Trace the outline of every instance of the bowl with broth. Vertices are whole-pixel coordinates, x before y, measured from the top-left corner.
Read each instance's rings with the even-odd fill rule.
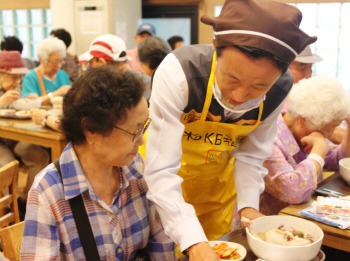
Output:
[[[250,248],[256,256],[262,259],[270,261],[309,261],[314,259],[319,253],[324,235],[322,230],[315,224],[307,220],[291,216],[275,215],[277,216],[267,216],[256,219],[252,221],[253,223],[247,231],[247,235],[248,243]]]
[[[339,169],[341,177],[350,185],[350,158],[344,158],[339,161]]]

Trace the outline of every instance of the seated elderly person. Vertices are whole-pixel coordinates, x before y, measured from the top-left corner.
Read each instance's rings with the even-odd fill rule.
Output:
[[[142,42],[139,44],[138,49],[138,55],[140,63],[142,69],[146,75],[152,76],[155,70],[167,55],[171,52],[171,48],[169,44],[164,40],[161,38],[156,36],[152,36],[147,38]]]
[[[175,260],[174,244],[165,234],[154,204],[146,199],[147,186],[142,175],[144,167],[142,158],[138,153],[138,147],[144,143],[142,135],[150,123],[147,110],[147,102],[143,96],[144,87],[140,79],[130,72],[117,73],[108,66],[89,70],[74,83],[72,88],[65,97],[63,107],[63,117],[61,121],[61,127],[69,143],[63,152],[58,162],[48,165],[37,177],[30,191],[21,250],[21,259],[30,260],[85,260],[87,251],[91,250],[83,242],[95,242],[94,249],[97,256],[92,260],[132,260],[136,258],[136,252],[141,249],[150,255],[151,260]],[[87,224],[80,226],[83,221],[72,214],[72,210],[77,212],[77,205],[87,212]],[[81,234],[88,230],[92,231],[90,238]],[[72,204],[77,200],[81,200],[79,204]]]
[[[90,49],[85,53],[79,56],[78,61],[80,63],[88,63],[90,67],[95,68],[103,66],[110,66],[114,68],[119,71],[124,71],[131,70],[127,62],[129,57],[127,56],[125,43],[120,37],[113,35],[109,34],[105,34],[99,36],[92,41],[90,45]],[[146,89],[144,93],[144,97],[145,97],[147,101],[150,97],[151,91],[150,86],[151,78],[148,76],[141,73],[133,72],[144,81]]]
[[[298,204],[308,200],[322,178],[322,168],[333,171],[339,168],[338,161],[345,157],[350,157],[350,127],[346,126],[346,133],[340,145],[336,145],[328,140],[332,135],[336,127],[345,119],[348,125],[350,121],[350,106],[350,99],[339,80],[323,76],[318,76],[306,80],[302,80],[294,86],[289,97],[288,112],[278,118],[277,132],[272,151],[272,156],[265,161],[264,166],[269,170],[265,180],[265,190],[260,199],[260,211],[267,215],[277,214],[283,208],[289,204]]]
[[[109,34],[105,34],[98,37],[91,42],[90,48],[87,52],[79,56],[79,63],[87,63],[89,67],[94,68],[109,66],[113,68],[118,72],[123,71],[129,71],[130,69],[127,63],[126,49],[124,41],[120,38],[114,35]],[[35,124],[44,126],[45,127],[49,127],[59,132],[59,116],[51,114],[49,114],[47,110],[41,109],[33,109],[30,111],[31,117]],[[151,78],[146,75],[138,73],[134,73],[144,81],[146,89],[144,93],[144,97],[148,100],[151,92],[150,85]],[[111,48],[104,48],[104,46],[108,46]]]
[[[45,150],[38,146],[28,143],[5,139],[0,139],[0,167],[1,167],[16,159],[16,157],[20,157],[21,161],[28,167],[28,177],[26,186],[19,200],[19,204],[21,215],[24,215],[25,209],[25,203],[27,196],[29,190],[37,173],[43,169],[49,163],[49,155]],[[9,109],[13,108],[13,103],[21,97],[21,94],[19,86],[25,73],[30,71],[24,66],[19,51],[2,51],[0,54],[0,109]]]
[[[47,38],[38,43],[37,49],[37,53],[40,60],[40,66],[32,70],[23,78],[22,88],[23,96],[26,97],[31,94],[35,94],[41,97],[42,105],[49,104],[52,97],[65,95],[70,88],[70,80],[68,74],[61,69],[66,53],[65,43],[57,38]]]

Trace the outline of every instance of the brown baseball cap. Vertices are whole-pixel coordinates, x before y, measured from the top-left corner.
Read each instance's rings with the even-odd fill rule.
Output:
[[[205,15],[201,17],[201,21],[206,24],[213,26],[217,47],[237,45],[249,46],[261,49],[275,55],[285,61],[291,63],[299,53],[303,51],[307,45],[313,43],[318,39],[315,36],[311,37],[302,31],[299,27],[302,17],[302,13],[294,6],[279,2],[268,0],[226,0],[219,17],[212,17]]]

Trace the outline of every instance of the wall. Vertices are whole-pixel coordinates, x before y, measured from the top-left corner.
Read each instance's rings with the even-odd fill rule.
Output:
[[[108,33],[120,36],[126,43],[127,48],[130,48],[134,46],[134,35],[139,24],[141,24],[141,0],[128,0],[127,2],[124,0],[109,0],[107,9],[109,9],[108,28],[103,27],[102,34]],[[81,35],[79,31],[79,27],[77,23],[80,21],[79,18],[76,18],[74,9],[77,3],[83,3],[76,0],[50,0],[52,15],[52,28],[64,28],[69,31],[72,37],[72,43],[68,50],[71,54],[78,55],[82,54],[83,52],[87,50],[90,43],[98,35]],[[103,1],[90,0],[92,1],[84,1],[89,5],[93,6],[97,3],[101,5]]]
[[[52,15],[52,27],[53,29],[62,28],[66,29],[71,35],[72,37],[72,42],[69,48],[68,47],[68,52],[74,55],[76,54],[76,50],[77,40],[75,37],[75,30],[74,11],[73,6],[74,8],[74,0],[50,0],[50,4]]]

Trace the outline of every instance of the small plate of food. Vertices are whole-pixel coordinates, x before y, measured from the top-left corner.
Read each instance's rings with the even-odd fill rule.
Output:
[[[16,114],[15,114],[17,118],[30,118],[30,111],[28,110],[20,110],[22,111],[17,111]]]
[[[246,249],[241,245],[236,243],[223,241],[210,241],[209,243],[210,245],[214,250],[217,254],[221,260],[244,260],[245,257],[247,253]]]
[[[0,116],[3,117],[15,117],[16,111],[17,110],[11,109],[1,109],[0,112]]]

